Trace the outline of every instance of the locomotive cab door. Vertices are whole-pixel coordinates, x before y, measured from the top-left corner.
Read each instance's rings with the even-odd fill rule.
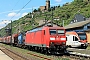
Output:
[[[41,39],[42,37],[41,42],[43,48],[44,46],[44,40],[45,34],[45,30],[42,30],[42,32]]]

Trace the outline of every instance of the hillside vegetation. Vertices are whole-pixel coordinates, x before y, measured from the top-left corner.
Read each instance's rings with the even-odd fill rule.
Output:
[[[86,0],[74,0],[73,2],[64,4],[63,6],[58,6],[60,5],[52,7],[47,11],[45,12],[41,12],[40,9],[36,10],[36,9],[32,12],[35,12],[33,14],[33,19],[32,17],[32,13],[30,12],[25,16],[18,19],[20,20],[16,20],[12,22],[12,32],[14,33],[18,33],[19,29],[21,31],[26,31],[31,29],[39,25],[40,22],[39,21],[47,19],[45,20],[52,20],[52,15],[53,17],[53,18],[54,21],[52,22],[57,23],[57,21],[55,21],[54,18],[58,18],[59,19],[58,22],[58,25],[62,25],[62,22],[64,19],[65,23],[64,22],[65,26],[69,24],[72,19],[74,18],[75,14],[79,13],[83,15],[87,18],[89,18],[90,16],[90,10],[89,12],[90,8],[90,2]],[[8,24],[8,25],[0,30],[0,35],[3,36],[3,35],[6,36],[5,29],[5,28],[10,27],[10,24]],[[52,14],[52,9],[53,11],[53,16]]]

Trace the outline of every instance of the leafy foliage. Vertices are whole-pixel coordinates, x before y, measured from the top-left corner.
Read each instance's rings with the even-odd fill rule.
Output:
[[[18,30],[25,31],[32,29],[33,26],[33,28],[39,25],[39,21],[42,20],[46,20],[44,19],[51,20],[53,15],[53,19],[54,18],[58,17],[59,19],[57,22],[55,21],[52,22],[57,23],[58,21],[58,25],[62,25],[62,21],[64,20],[65,22],[65,26],[70,23],[70,21],[74,18],[75,14],[79,13],[83,15],[87,18],[89,18],[90,16],[90,10],[89,12],[90,8],[90,1],[88,0],[74,0],[74,1],[70,3],[68,2],[62,6],[60,6],[60,5],[49,8],[49,10],[47,11],[42,12],[41,13],[40,8],[36,9],[34,9],[33,14],[30,12],[25,16],[18,19],[20,20],[17,20],[13,21],[12,25],[13,29],[13,33],[18,33]],[[2,29],[1,30],[0,32],[3,32],[6,27]],[[0,33],[0,35],[4,35],[6,33]],[[6,25],[9,26],[10,26],[10,24]],[[52,16],[52,12],[53,10],[53,14]],[[33,19],[32,17],[33,15]]]

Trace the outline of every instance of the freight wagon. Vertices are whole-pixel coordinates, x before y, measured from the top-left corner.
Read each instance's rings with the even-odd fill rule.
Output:
[[[61,53],[59,54],[63,53],[67,53],[66,47],[67,49],[66,42],[66,33],[65,35],[66,32],[64,28],[62,27],[53,27],[43,26],[45,27],[36,28],[31,30],[24,33],[13,34],[12,36],[12,40],[11,41],[11,36],[4,37],[1,39],[0,40],[1,41],[4,43],[6,43],[11,44],[12,41],[12,44],[12,45],[17,46],[23,48],[28,48],[30,50],[34,50],[39,51],[43,53]]]

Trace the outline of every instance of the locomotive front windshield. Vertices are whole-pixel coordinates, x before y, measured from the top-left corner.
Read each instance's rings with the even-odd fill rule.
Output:
[[[50,30],[50,35],[56,34],[56,30]]]
[[[64,30],[50,30],[50,35],[56,34],[63,35],[65,34]]]
[[[57,30],[57,34],[62,35],[66,34],[65,33],[64,30]]]
[[[86,40],[86,33],[78,33],[78,35],[81,41],[82,40]]]

